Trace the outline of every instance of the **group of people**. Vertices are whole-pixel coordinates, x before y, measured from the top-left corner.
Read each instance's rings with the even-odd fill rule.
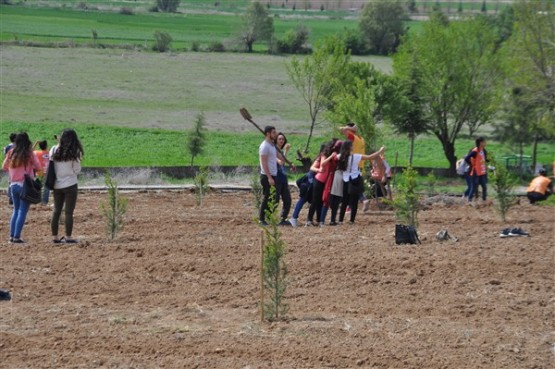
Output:
[[[78,189],[77,175],[81,172],[81,162],[84,152],[81,144],[76,133],[73,129],[65,129],[60,136],[53,136],[58,142],[49,150],[46,140],[38,141],[33,145],[27,133],[23,132],[10,134],[10,144],[4,148],[4,157],[2,169],[8,172],[9,179],[8,192],[9,202],[14,207],[10,221],[10,242],[18,244],[26,243],[21,237],[28,212],[31,204],[21,196],[26,174],[32,179],[36,177],[44,179],[52,164],[56,177],[53,188],[44,187],[42,195],[42,204],[47,205],[51,189],[53,193],[54,207],[51,222],[51,231],[53,244],[79,242],[72,237],[73,225],[73,215],[77,199]],[[60,238],[58,234],[60,217],[63,209],[65,209],[65,236]],[[39,150],[33,150],[38,146]]]
[[[372,161],[372,167],[381,181],[386,178],[386,170],[383,164],[384,147],[369,155],[364,153],[364,139],[357,134],[357,126],[351,123],[340,129],[346,140],[333,139],[323,145],[318,156],[312,164],[308,173],[304,177],[305,183],[301,184],[300,196],[291,218],[287,219],[291,206],[291,198],[284,164],[288,164],[296,171],[295,165],[286,158],[290,147],[284,134],[277,132],[275,127],[267,126],[264,131],[265,137],[259,148],[260,173],[260,181],[263,191],[263,196],[259,213],[259,224],[267,225],[266,217],[271,193],[271,187],[275,186],[274,204],[278,204],[282,199],[283,203],[279,225],[299,227],[299,213],[307,201],[310,205],[305,226],[323,226],[329,208],[331,210],[330,226],[342,224],[348,211],[350,215],[349,223],[354,224],[358,209],[359,202],[366,204],[368,200],[364,197],[364,182],[363,178],[364,164],[366,160]]]
[[[489,160],[486,148],[486,140],[482,137],[478,137],[475,142],[476,146],[470,150],[466,156],[457,161],[457,174],[466,179],[467,187],[463,195],[467,202],[471,203],[476,195],[479,187],[481,187],[481,191],[482,200],[486,202],[487,196],[487,173],[488,169],[494,170],[495,168],[488,165]],[[554,191],[552,182],[547,176],[547,172],[544,168],[540,168],[537,175],[531,182],[527,189],[527,197],[530,203],[534,204],[540,201],[546,200]],[[555,171],[555,162],[554,164],[554,173]]]

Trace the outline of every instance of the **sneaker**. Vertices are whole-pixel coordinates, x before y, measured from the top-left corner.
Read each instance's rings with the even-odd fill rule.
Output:
[[[339,224],[337,222],[333,221],[329,223],[329,226],[336,226]]]
[[[307,223],[306,221],[305,227],[313,227],[317,226],[317,225],[310,221],[308,221]]]
[[[290,221],[288,220],[283,220],[279,223],[277,224],[280,226],[290,226],[292,225]]]
[[[320,222],[318,223],[319,227],[324,227],[325,223],[324,225],[324,222]]]
[[[510,229],[508,228],[502,230],[499,236],[502,238],[504,238],[509,237],[510,231]]]
[[[510,230],[509,236],[511,237],[515,237],[519,236],[528,237],[529,235],[530,234],[526,232],[520,228],[514,228]]]
[[[364,200],[363,203],[363,212],[367,212],[369,209],[370,201],[368,200]]]
[[[294,218],[290,218],[289,221],[291,226],[294,227],[298,227],[298,219]]]

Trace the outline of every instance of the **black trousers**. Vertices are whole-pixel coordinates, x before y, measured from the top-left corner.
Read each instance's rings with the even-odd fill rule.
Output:
[[[263,193],[263,198],[260,209],[259,214],[259,218],[260,222],[265,222],[266,218],[266,212],[269,207],[270,192],[271,186],[266,175],[260,175],[260,182],[262,187]],[[274,201],[277,205],[279,202],[279,194],[276,188]],[[276,184],[277,181],[276,177],[272,176]]]
[[[73,215],[77,200],[78,188],[77,184],[66,188],[53,190],[54,205],[54,209],[51,221],[51,231],[53,236],[58,236],[59,221],[62,209],[65,208],[65,235],[71,238],[73,226]]]

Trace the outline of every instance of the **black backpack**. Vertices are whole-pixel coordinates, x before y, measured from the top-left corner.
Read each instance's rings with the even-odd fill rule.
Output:
[[[395,229],[395,241],[397,245],[402,244],[421,244],[417,234],[416,227],[399,224],[396,224]]]

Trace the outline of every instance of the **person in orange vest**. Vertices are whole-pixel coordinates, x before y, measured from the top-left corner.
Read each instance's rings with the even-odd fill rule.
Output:
[[[486,202],[487,196],[487,150],[485,149],[486,143],[485,139],[479,136],[476,140],[476,147],[469,152],[465,158],[465,160],[470,166],[469,174],[472,180],[472,186],[468,196],[468,201],[471,202],[479,186],[482,186],[482,200]]]
[[[39,178],[44,182],[46,172],[48,168],[49,162],[49,154],[48,145],[46,139],[41,141],[36,141],[33,147],[34,150],[38,146],[40,150],[35,150],[34,154],[41,165],[41,170],[36,173]],[[44,205],[48,204],[50,189],[45,185],[43,188],[42,199],[41,203]]]
[[[538,172],[538,176],[533,179],[530,184],[527,190],[527,196],[531,204],[535,204],[536,202],[546,200],[553,192],[553,184],[551,180],[547,177],[547,173],[545,169],[541,168]]]

